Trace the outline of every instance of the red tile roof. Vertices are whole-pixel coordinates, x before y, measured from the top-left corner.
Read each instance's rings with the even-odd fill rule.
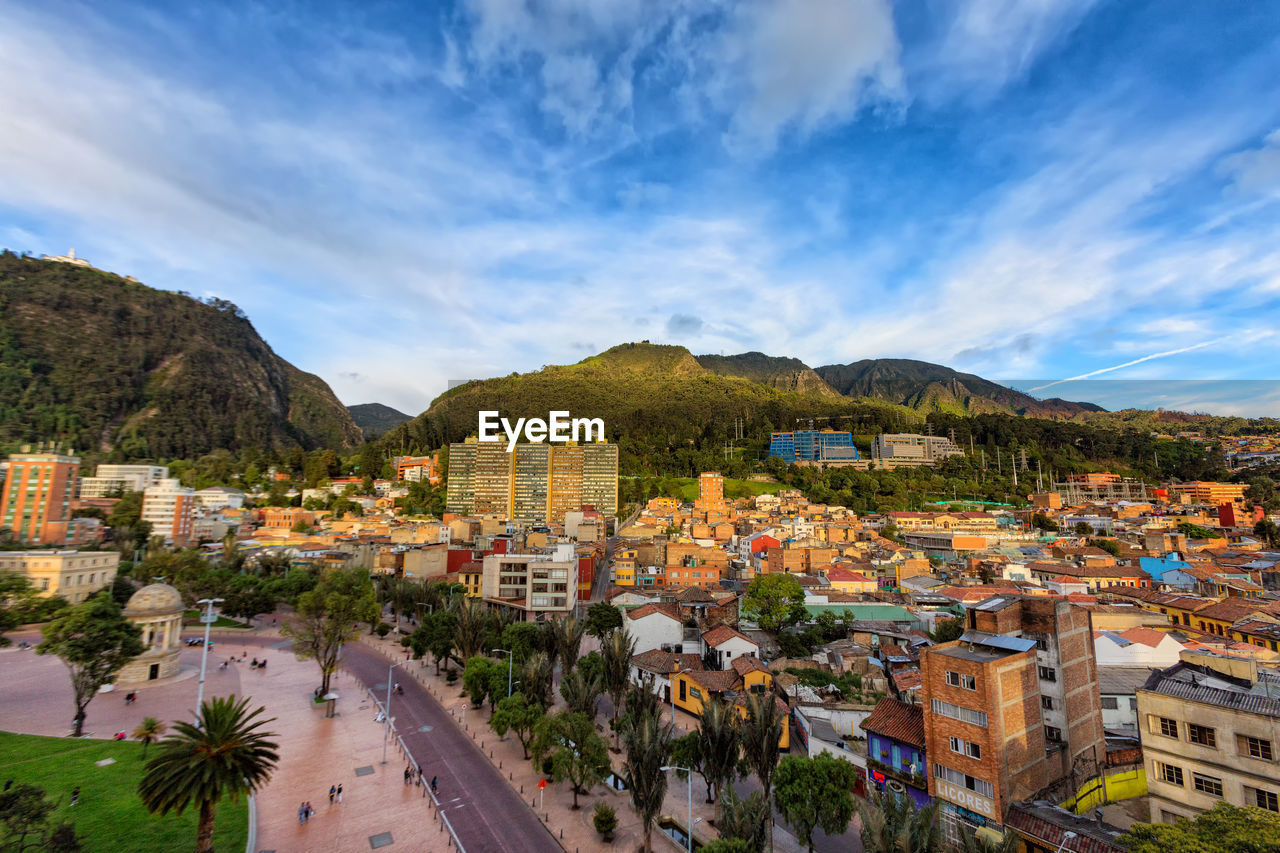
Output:
[[[758,648],[758,644],[753,640],[735,629],[727,625],[721,624],[705,632],[702,636],[703,641],[709,646],[713,647],[717,647],[727,641],[736,637],[745,640]]]
[[[744,677],[749,672],[757,671],[768,672],[768,668],[756,657],[749,655],[742,655],[731,660],[731,665],[735,672]]]
[[[925,747],[925,726],[922,706],[906,703],[891,697],[885,697],[879,701],[871,713],[861,724],[864,731],[873,732],[922,749]]]
[[[680,620],[676,606],[672,604],[664,603],[650,603],[637,608],[631,611],[626,614],[629,619],[634,620],[640,619],[656,613],[667,617],[675,621],[679,622]]]

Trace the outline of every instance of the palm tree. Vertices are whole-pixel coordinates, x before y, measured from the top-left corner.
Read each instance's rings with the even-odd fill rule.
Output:
[[[604,685],[611,698],[613,710],[613,721],[616,727],[620,711],[630,680],[631,661],[634,654],[635,645],[626,629],[622,628],[614,631],[608,636],[602,646],[603,671]]]
[[[168,726],[154,717],[146,716],[133,733],[133,737],[143,743],[143,759],[145,760],[149,744],[158,740],[167,730]]]
[[[632,804],[643,825],[644,849],[647,853],[651,850],[650,844],[652,827],[661,811],[667,789],[667,777],[663,767],[670,761],[672,734],[671,724],[661,724],[657,715],[646,714],[629,726],[625,734],[624,745],[626,756],[624,771],[627,775],[627,784]]]
[[[472,599],[464,599],[459,601],[457,608],[457,623],[454,644],[460,662],[464,662],[484,653],[486,649],[485,639],[490,627],[490,618],[486,609],[480,602]]]
[[[544,652],[536,652],[527,658],[521,671],[521,679],[520,690],[531,702],[536,702],[546,709],[550,706],[553,700],[552,691],[553,668],[548,655]]]
[[[262,706],[248,713],[248,698],[238,700],[234,696],[214,698],[203,703],[199,713],[200,726],[181,721],[174,723],[175,732],[158,745],[158,755],[148,762],[138,790],[147,811],[163,815],[173,811],[179,814],[193,804],[200,808],[196,853],[212,853],[215,810],[219,801],[228,795],[235,801],[243,793],[254,793],[266,783],[279,758],[273,733],[260,731],[260,727],[276,719],[258,719],[266,711]]]
[[[746,762],[760,781],[766,803],[772,803],[771,790],[772,775],[778,763],[780,750],[779,744],[785,722],[780,716],[774,696],[770,694],[749,694],[746,699],[746,715],[741,724],[740,731],[743,752]],[[772,847],[772,818],[768,822],[769,843]]]
[[[862,826],[860,835],[865,853],[934,853],[942,848],[941,828],[937,820],[937,806],[931,805],[916,811],[909,797],[888,793],[873,793],[867,802],[859,804]]]
[[[731,785],[723,793],[718,806],[719,814],[716,823],[721,838],[742,840],[753,853],[764,850],[768,840],[766,826],[771,818],[769,807],[760,792],[753,792],[745,799],[740,799]]]
[[[725,787],[732,784],[737,774],[738,759],[740,751],[740,735],[737,723],[738,715],[735,708],[713,694],[703,705],[698,732],[701,753],[703,757],[703,774],[709,786],[709,802],[713,802],[712,796],[718,799]]]
[[[599,675],[589,679],[584,676],[581,670],[575,669],[560,682],[560,692],[570,711],[584,713],[594,721],[597,701],[603,689],[603,682]]]
[[[551,637],[555,648],[556,656],[560,659],[563,673],[567,674],[576,666],[579,656],[581,642],[585,632],[585,625],[573,616],[566,616],[551,623]]]

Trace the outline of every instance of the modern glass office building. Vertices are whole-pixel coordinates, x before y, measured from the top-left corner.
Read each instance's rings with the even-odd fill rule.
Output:
[[[825,431],[813,431],[777,432],[771,434],[769,456],[775,456],[787,463],[799,461],[852,460],[861,459],[854,445],[851,432]]]

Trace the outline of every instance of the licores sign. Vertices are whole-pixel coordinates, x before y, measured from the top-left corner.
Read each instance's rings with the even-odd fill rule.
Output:
[[[958,805],[989,818],[995,819],[994,805],[991,800],[972,791],[941,779],[935,779],[935,793],[937,797]]]
[[[478,414],[479,420],[478,441],[483,442],[501,442],[505,434],[507,442],[507,452],[512,452],[521,439],[530,443],[540,443],[544,441],[556,443],[603,441],[605,437],[604,421],[600,418],[572,418],[569,412],[564,410],[550,411],[547,419],[537,418],[519,418],[513,423],[495,410],[480,410]]]

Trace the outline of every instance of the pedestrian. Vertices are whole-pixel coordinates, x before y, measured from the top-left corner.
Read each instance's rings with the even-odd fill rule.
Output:
[[[342,802],[343,790],[343,786],[340,782],[337,787],[337,791],[336,795],[337,801],[340,805]]]
[[[404,785],[407,786],[410,784],[410,780],[412,771],[407,765],[403,774]]]
[[[256,657],[252,659],[251,664],[251,669],[256,669],[258,666],[258,660]]]
[[[308,819],[316,812],[308,800],[305,805],[306,809],[307,819]]]
[[[301,825],[306,822],[306,807],[305,802],[300,803],[298,810],[298,821]]]
[[[335,800],[337,788],[332,784],[329,793],[329,799],[330,805],[333,805]]]
[[[263,660],[259,662],[258,669],[263,671],[266,667],[267,663],[265,659],[263,659]]]
[[[80,792],[80,787],[76,785],[73,789],[71,796],[70,805],[73,806],[77,805],[78,803]]]
[[[430,784],[433,795],[437,792],[437,777],[433,775]]]

